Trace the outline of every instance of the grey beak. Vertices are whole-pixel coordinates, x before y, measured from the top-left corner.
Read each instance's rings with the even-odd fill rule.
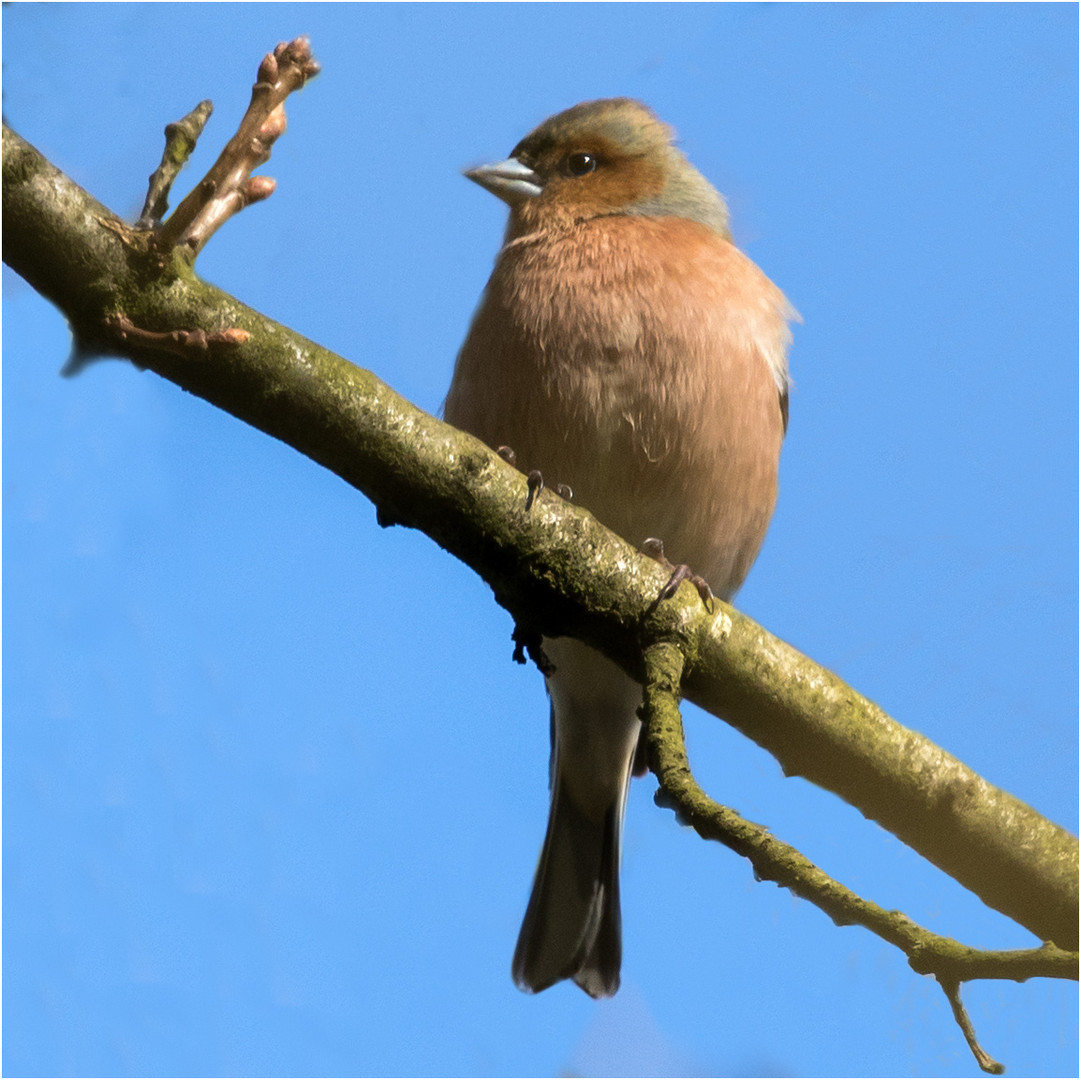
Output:
[[[501,162],[480,166],[465,171],[464,175],[512,207],[541,194],[543,187],[540,177],[532,169],[512,157]]]

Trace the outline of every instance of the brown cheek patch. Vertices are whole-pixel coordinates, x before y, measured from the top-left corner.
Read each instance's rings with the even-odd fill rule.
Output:
[[[593,173],[581,178],[562,177],[557,181],[551,182],[543,200],[572,212],[577,216],[581,214],[608,213],[660,194],[665,186],[664,168],[655,155],[630,157],[611,144],[606,145],[598,139],[596,152],[603,164]]]

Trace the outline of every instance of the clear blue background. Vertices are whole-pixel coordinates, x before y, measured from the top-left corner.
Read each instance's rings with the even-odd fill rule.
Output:
[[[625,985],[613,1002],[595,1003],[566,984],[532,999],[513,989],[508,965],[546,819],[547,707],[538,673],[511,664],[511,623],[480,580],[417,532],[379,529],[365,499],[306,459],[160,380],[114,360],[61,380],[69,342],[63,318],[4,269],[4,1072],[9,1074],[977,1075],[937,986],[911,973],[899,953],[860,929],[842,929],[652,806],[653,780],[637,782],[629,805],[624,865]],[[280,189],[218,233],[198,265],[206,279],[376,373],[423,408],[436,411],[502,233],[505,209],[458,171],[503,155],[544,116],[581,100],[618,94],[642,98],[678,129],[689,157],[729,196],[737,239],[803,313],[792,356],[795,384],[778,515],[738,606],[987,776],[1070,829],[1077,829],[1077,7],[1067,5],[544,6],[18,5],[2,13],[7,120],[108,207],[134,218],[160,152],[162,127],[209,96],[218,108],[180,194],[207,168],[242,114],[260,57],[278,41],[308,32],[325,71],[289,104],[290,127],[266,169]],[[833,796],[794,779],[717,720],[686,710],[693,763],[706,786],[868,897],[975,946],[1026,947],[1037,943]],[[1019,1076],[1077,1075],[1076,986],[1042,981],[971,985],[965,995],[985,1047]]]

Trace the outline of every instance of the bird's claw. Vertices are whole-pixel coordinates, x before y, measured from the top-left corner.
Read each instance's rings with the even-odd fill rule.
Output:
[[[527,475],[528,492],[524,509],[529,510],[535,502],[537,494],[545,487],[543,475],[540,470],[530,470]],[[510,465],[516,467],[517,459],[515,451],[510,446],[502,445],[496,448],[497,454]],[[573,500],[573,489],[567,484],[557,484],[551,490],[565,500],[569,501]]]
[[[526,511],[531,508],[538,493],[545,486],[543,476],[540,470],[531,470],[527,476],[527,482],[528,492],[525,507]],[[557,484],[551,489],[564,500],[569,501],[573,500],[573,490],[566,484]]]
[[[680,584],[685,580],[689,581],[697,590],[708,612],[712,613],[714,609],[714,598],[710,587],[706,580],[694,572],[684,563],[674,567],[671,576],[659,596],[659,600],[666,600],[674,596]]]
[[[670,577],[658,596],[657,602],[665,601],[673,597],[682,581],[689,581],[697,590],[707,611],[712,614],[714,610],[714,597],[707,581],[702,577],[694,572],[685,564],[673,565],[665,556],[662,540],[655,538],[649,538],[642,544],[641,549],[643,553],[659,562],[665,569],[670,571]]]
[[[544,486],[543,476],[540,470],[531,470],[527,476],[527,485],[528,491],[525,506],[526,511],[531,509],[537,495]]]

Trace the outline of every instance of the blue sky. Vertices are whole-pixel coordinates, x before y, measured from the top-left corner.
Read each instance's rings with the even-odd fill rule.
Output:
[[[60,379],[70,341],[62,318],[5,268],[3,342],[4,1072],[9,1075],[978,1075],[939,991],[888,946],[753,878],[736,855],[703,843],[653,804],[649,777],[631,791],[624,859],[625,983],[614,1001],[595,1003],[567,984],[530,998],[513,989],[508,966],[546,820],[547,708],[539,675],[511,663],[510,621],[478,578],[419,533],[378,527],[365,499],[297,453],[150,375],[113,360]],[[736,238],[802,312],[792,355],[795,384],[778,514],[737,606],[979,771],[1067,827],[1077,830],[1077,8],[1073,5],[14,5],[3,11],[6,120],[115,212],[135,218],[167,124],[209,96],[217,109],[180,192],[206,169],[242,114],[260,56],[278,41],[308,32],[324,72],[289,104],[290,127],[266,169],[279,190],[218,233],[198,263],[207,280],[376,373],[420,406],[435,412],[502,234],[504,207],[459,175],[464,166],[502,156],[539,120],[580,100],[620,94],[642,98],[679,131],[686,154],[729,197]],[[975,946],[1026,947],[1036,942],[832,795],[781,776],[777,763],[716,720],[686,709],[692,763],[710,792],[795,845],[861,894]],[[965,995],[985,1047],[1017,1076],[1077,1075],[1075,984],[971,985]]]

